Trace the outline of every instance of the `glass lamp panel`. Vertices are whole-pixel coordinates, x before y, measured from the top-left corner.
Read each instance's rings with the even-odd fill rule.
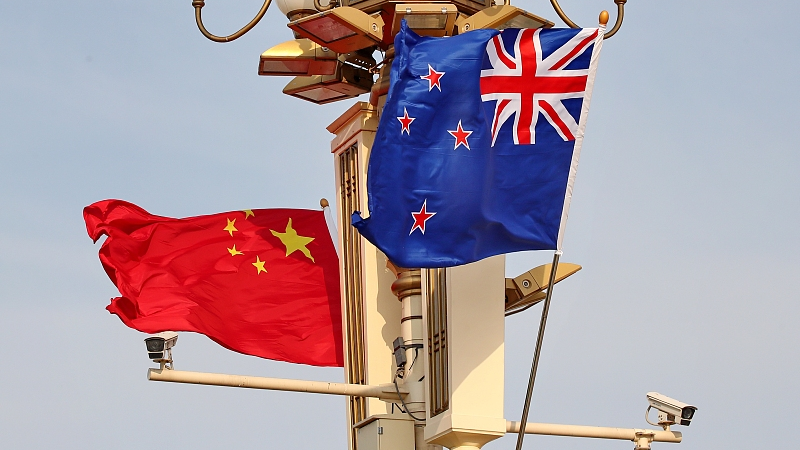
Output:
[[[334,15],[330,15],[320,17],[314,20],[309,20],[296,25],[307,33],[316,37],[322,41],[328,43],[356,35],[357,33],[337,20]]]
[[[331,101],[335,99],[342,99],[350,97],[350,95],[336,91],[324,86],[320,86],[315,88],[300,92],[295,93],[294,95],[304,98],[316,103],[321,103]]]
[[[527,17],[523,15],[518,15],[496,27],[496,29],[502,30],[508,28],[540,28],[544,24],[540,21]]]
[[[260,73],[277,73],[289,75],[293,74],[300,75],[304,75],[309,73],[309,68],[311,60],[266,60],[262,62]]]
[[[338,62],[335,60],[324,60],[320,61],[316,60],[311,62],[308,68],[308,74],[319,75],[331,75],[335,74]]]
[[[410,14],[404,16],[410,29],[444,29],[447,19],[447,14]]]

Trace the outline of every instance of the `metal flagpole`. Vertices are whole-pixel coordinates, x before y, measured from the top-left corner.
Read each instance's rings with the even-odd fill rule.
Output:
[[[529,381],[521,418],[516,446],[516,450],[521,450],[525,433],[531,399],[533,391],[541,350],[552,294],[555,283],[559,259],[561,254],[561,250],[557,250],[554,254],[548,286],[543,308],[537,339]]]

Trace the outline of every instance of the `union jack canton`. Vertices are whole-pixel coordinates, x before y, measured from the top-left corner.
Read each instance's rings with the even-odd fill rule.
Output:
[[[587,50],[597,41],[598,29],[581,29],[565,43],[547,48],[548,40],[543,47],[542,29],[506,30],[507,31],[493,37],[486,47],[487,56],[492,68],[481,70],[481,97],[483,101],[496,101],[491,127],[493,146],[497,137],[497,131],[509,118],[514,117],[513,137],[515,144],[535,144],[535,129],[540,115],[550,123],[563,140],[574,140],[579,128],[577,121],[561,101],[568,99],[583,98],[588,80],[589,61],[575,62],[587,54]]]
[[[495,255],[526,250],[557,250],[561,247],[604,29],[530,29],[476,30],[448,38],[420,37],[403,25],[395,40],[396,55],[392,65],[390,89],[370,156],[367,181],[369,217],[363,219],[358,211],[353,214],[353,225],[396,264],[406,267],[445,267],[468,263]]]

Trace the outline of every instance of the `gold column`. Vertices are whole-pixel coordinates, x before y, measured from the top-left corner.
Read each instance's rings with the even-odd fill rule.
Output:
[[[396,298],[389,288],[396,277],[387,267],[387,258],[370,243],[361,237],[351,224],[351,216],[354,211],[367,211],[366,182],[367,163],[378,122],[376,109],[368,103],[356,102],[326,129],[336,135],[331,144],[335,167],[337,192],[341,256],[341,282],[345,360],[345,375],[347,383],[377,385],[392,383],[392,341],[401,334],[400,327],[401,312]],[[390,405],[378,399],[353,397],[348,403],[349,445],[351,450],[358,449],[358,435],[352,426],[373,416],[391,413]]]
[[[341,226],[342,240],[343,314],[344,318],[343,331],[346,350],[346,382],[356,384],[366,384],[366,372],[365,367],[363,301],[361,263],[361,243],[356,231],[352,226]],[[349,224],[350,218],[347,212],[357,210],[360,206],[358,167],[358,146],[354,143],[339,155],[340,203],[340,224]],[[366,400],[362,397],[348,397],[348,415],[352,425],[366,419]],[[353,449],[357,448],[355,430],[351,428],[350,440]]]
[[[429,379],[428,384],[430,404],[429,409],[429,416],[433,417],[449,409],[448,345],[447,328],[447,300],[446,269],[427,269],[427,337],[428,369]]]

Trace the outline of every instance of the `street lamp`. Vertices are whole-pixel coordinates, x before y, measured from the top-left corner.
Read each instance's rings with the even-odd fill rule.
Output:
[[[434,1],[352,0],[331,0],[324,6],[317,0],[276,0],[279,10],[290,20],[288,27],[293,30],[296,39],[270,48],[260,56],[258,75],[277,76],[293,75],[300,76],[285,87],[284,93],[320,104],[354,97],[362,93],[372,91],[370,102],[376,107],[388,91],[390,66],[393,58],[393,39],[402,20],[406,20],[410,28],[419,34],[430,36],[448,36],[485,28],[551,28],[552,22],[508,4],[494,5],[495,0],[451,0],[447,3]],[[201,11],[205,4],[205,0],[192,0],[197,25],[203,35],[212,41],[225,43],[237,39],[254,27],[265,14],[272,0],[265,0],[260,10],[250,22],[238,31],[228,36],[216,36],[207,31],[202,21]],[[385,51],[384,62],[367,67],[356,65],[355,69],[341,67],[342,57],[335,58],[334,54],[347,54],[345,61],[358,51],[371,54],[377,48]],[[603,37],[610,38],[621,28],[626,0],[614,0],[618,12],[615,24]],[[564,12],[557,0],[550,0],[557,14],[570,27],[579,28]],[[368,75],[378,73],[377,81]]]
[[[632,440],[640,450],[648,449],[652,441],[681,442],[681,433],[664,430],[618,429],[527,423],[527,414],[553,285],[580,270],[580,265],[558,264],[558,254],[552,265],[538,267],[513,278],[504,279],[505,260],[498,256],[469,266],[441,269],[396,268],[379,252],[348,227],[343,227],[340,242],[346,383],[322,383],[176,371],[165,364],[149,373],[150,380],[349,395],[350,449],[369,450],[378,437],[366,439],[373,428],[381,435],[385,425],[369,425],[375,420],[404,420],[402,433],[385,428],[389,440],[403,434],[404,449],[423,449],[431,443],[459,449],[474,449],[509,432],[518,432],[518,449],[525,433]],[[367,165],[388,89],[394,51],[393,41],[403,19],[419,35],[442,37],[456,35],[479,29],[550,28],[554,23],[499,0],[330,0],[324,5],[318,0],[275,0],[296,38],[270,48],[260,55],[258,74],[268,76],[295,76],[282,92],[321,105],[371,92],[370,102],[356,103],[327,128],[336,135],[331,146],[337,169],[340,223],[348,221],[352,212],[367,207],[366,183]],[[522,312],[546,298],[524,412],[519,423],[505,421],[502,409],[504,366],[503,355],[505,316]],[[262,18],[272,0],[266,0],[254,20],[230,36],[214,36],[204,28],[200,12],[205,0],[193,0],[197,24],[204,36],[216,42],[228,42],[244,35]],[[603,36],[608,39],[620,29],[627,0],[614,0],[618,12],[615,25]],[[407,352],[393,363],[384,341],[399,335],[397,349]],[[557,0],[549,0],[558,15],[571,28],[579,27],[566,16]],[[399,400],[408,416],[394,415],[385,403]],[[383,51],[383,62],[376,64],[371,54]],[[609,20],[605,10],[600,21],[603,27]],[[505,292],[505,306],[494,300],[500,300]],[[413,430],[414,441],[406,439]]]
[[[291,20],[290,27],[296,31],[301,30],[309,37],[322,45],[357,35],[388,47],[396,30],[385,36],[383,30],[383,16],[389,16],[394,21],[391,5],[395,5],[398,1],[386,0],[338,0],[338,4],[333,0],[325,6],[321,5],[318,0],[277,0],[278,8]],[[456,7],[461,22],[457,32],[461,33],[478,28],[497,28],[522,27],[531,28],[546,27],[550,22],[507,4],[493,6],[494,0],[450,0]],[[195,9],[195,16],[198,27],[204,36],[215,42],[229,42],[239,38],[253,28],[264,16],[272,0],[265,0],[261,8],[254,18],[237,32],[227,36],[216,36],[207,31],[202,21],[201,9],[206,5],[204,0],[193,0],[192,5]],[[609,38],[616,34],[621,27],[624,16],[624,7],[628,0],[613,0],[617,7],[617,16],[614,26],[604,34],[604,38]],[[568,17],[557,0],[550,0],[555,11],[570,28],[581,28]],[[342,53],[368,47],[364,40],[355,37],[349,44],[341,43]],[[516,21],[511,17],[505,22],[497,23],[491,16],[496,15],[500,16],[515,10],[520,12]],[[419,1],[413,3],[417,9],[421,5],[439,5],[443,3]],[[470,22],[466,19],[485,11],[487,12]],[[362,11],[363,15],[356,14],[353,10]],[[300,22],[305,18],[310,16],[315,18]],[[325,42],[318,41],[311,36],[316,36]],[[483,26],[478,26],[477,21],[482,21]]]

